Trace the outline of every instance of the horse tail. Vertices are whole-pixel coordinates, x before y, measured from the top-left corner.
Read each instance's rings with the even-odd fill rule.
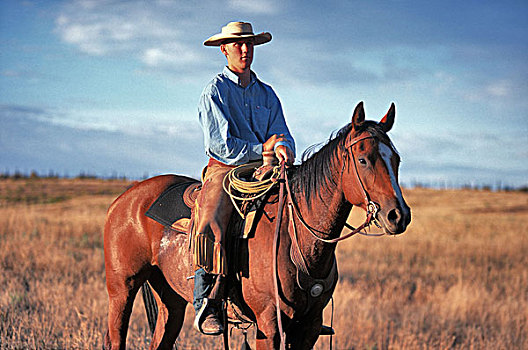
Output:
[[[152,291],[150,284],[146,281],[142,286],[141,291],[142,289],[142,295],[148,321],[148,324],[152,334],[154,334],[158,313],[158,309],[157,304]]]

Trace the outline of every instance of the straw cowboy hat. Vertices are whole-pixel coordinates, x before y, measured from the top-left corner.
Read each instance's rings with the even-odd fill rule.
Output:
[[[219,46],[226,40],[233,39],[237,39],[254,38],[254,45],[258,45],[263,44],[269,42],[272,38],[271,34],[267,32],[263,32],[259,34],[254,34],[251,23],[244,22],[229,22],[226,26],[222,27],[221,33],[213,35],[204,42],[204,46]]]

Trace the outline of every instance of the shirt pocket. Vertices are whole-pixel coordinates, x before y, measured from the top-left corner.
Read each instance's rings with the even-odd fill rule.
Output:
[[[254,131],[259,133],[264,137],[267,133],[268,128],[270,119],[271,109],[263,106],[255,106],[253,113],[253,125],[255,129]]]

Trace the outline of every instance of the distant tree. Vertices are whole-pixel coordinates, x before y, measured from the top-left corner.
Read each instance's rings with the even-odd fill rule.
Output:
[[[48,173],[47,177],[51,179],[57,179],[59,177],[58,173],[54,173],[54,172],[51,168]]]
[[[23,179],[24,177],[24,175],[17,169],[16,169],[12,177],[15,180]]]

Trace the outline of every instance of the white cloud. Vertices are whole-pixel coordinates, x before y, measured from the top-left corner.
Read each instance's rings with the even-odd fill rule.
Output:
[[[515,94],[514,91],[515,89],[514,82],[507,80],[502,79],[502,80],[493,81],[476,87],[471,91],[463,92],[462,93],[466,100],[472,102],[489,102],[490,100],[501,101],[505,98],[513,98]],[[523,88],[520,85],[516,91],[522,91]]]
[[[147,43],[160,42],[175,42],[179,40],[181,34],[171,15],[178,15],[181,11],[177,8],[171,8],[172,12],[160,7],[164,5],[147,5],[140,1],[117,2],[97,1],[73,1],[63,6],[55,22],[55,31],[64,41],[78,46],[81,50],[90,54],[106,54],[116,52],[133,52]]]
[[[122,57],[135,60],[144,66],[136,71],[158,72],[165,75],[172,74],[186,81],[191,77],[195,78],[201,74],[199,67],[205,67],[207,54],[199,43],[207,36],[191,28],[196,28],[196,21],[200,21],[200,12],[195,7],[185,2],[161,1],[149,3],[142,1],[79,1],[66,2],[60,9],[55,21],[55,33],[65,42],[74,46],[80,51],[89,55]]]
[[[81,50],[86,53],[96,55],[102,55],[108,52],[108,48],[97,38],[101,35],[102,26],[98,25],[77,25],[73,24],[67,26],[62,29],[62,39],[68,43],[78,45]]]
[[[199,124],[193,119],[195,117],[193,113],[160,111],[146,110],[122,110],[104,109],[97,110],[92,109],[88,110],[73,110],[49,111],[46,119],[54,124],[65,126],[75,129],[84,130],[118,131],[124,134],[131,135],[155,135],[161,133],[167,135],[196,138],[201,136],[201,132]]]
[[[154,47],[146,49],[143,53],[141,60],[147,65],[152,67],[165,66],[177,66],[183,64],[190,64],[199,62],[201,58],[191,49],[185,45],[177,45],[174,44],[170,45],[165,45],[162,47]]]
[[[510,82],[505,80],[501,80],[501,81],[494,82],[488,85],[485,90],[489,95],[497,97],[502,97],[506,96],[510,93],[511,89],[511,84]]]
[[[229,0],[229,6],[233,9],[240,10],[240,11],[252,14],[274,14],[279,12],[279,5],[276,1],[262,0]]]
[[[19,105],[0,105],[0,118],[11,118],[15,119],[40,122],[61,127],[67,127],[73,130],[119,132],[125,135],[134,135],[151,136],[160,135],[176,137],[190,140],[194,139],[201,140],[202,132],[196,117],[194,109],[190,111],[181,110],[175,111],[135,110],[113,109],[71,109],[42,107],[35,107]]]
[[[7,78],[18,79],[24,79],[28,81],[29,82],[37,82],[43,78],[46,77],[40,72],[36,72],[25,68],[21,69],[15,68],[17,69],[8,69],[0,71],[0,76]]]
[[[56,31],[65,42],[76,45],[84,52],[91,54],[102,55],[115,52],[132,52],[146,43],[154,41],[169,42],[177,40],[178,36],[178,32],[159,21],[153,20],[149,13],[142,14],[140,19],[118,13],[108,14],[95,12],[86,14],[82,16],[72,12],[68,12],[59,16],[56,21]]]

